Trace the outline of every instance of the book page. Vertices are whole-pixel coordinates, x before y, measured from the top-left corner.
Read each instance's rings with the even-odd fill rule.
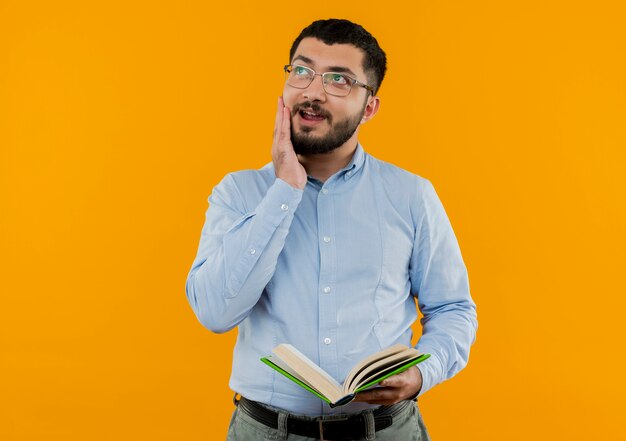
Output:
[[[391,358],[379,361],[361,372],[351,383],[348,389],[351,393],[362,385],[372,381],[376,378],[384,376],[385,374],[393,371],[419,357],[419,354],[416,350],[415,353],[399,354]]]
[[[302,380],[328,398],[331,402],[335,402],[343,397],[343,388],[336,380],[293,346],[288,344],[281,344],[273,349],[273,353],[283,361],[288,366],[299,375]]]
[[[306,384],[313,389],[317,390],[313,385],[308,382],[305,378],[289,367],[286,363],[276,356],[269,356],[268,359],[277,366],[292,375],[299,380]]]
[[[413,348],[410,348],[401,344],[397,344],[369,356],[361,361],[351,369],[346,378],[343,385],[344,391],[348,390],[350,385],[355,381],[352,380],[362,372],[362,371],[380,360]]]

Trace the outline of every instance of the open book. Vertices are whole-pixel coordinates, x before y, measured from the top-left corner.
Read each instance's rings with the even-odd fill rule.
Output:
[[[352,401],[357,393],[373,386],[393,375],[402,372],[428,358],[431,354],[422,354],[413,348],[398,344],[373,354],[358,363],[348,374],[342,385],[294,347],[288,344],[281,344],[272,349],[273,355],[261,358],[262,362],[268,365],[283,375],[322,399],[332,407],[342,406]]]

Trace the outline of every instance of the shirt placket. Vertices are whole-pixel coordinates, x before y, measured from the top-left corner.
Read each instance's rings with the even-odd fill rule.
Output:
[[[337,264],[336,234],[335,215],[333,201],[333,185],[328,180],[323,186],[318,194],[317,203],[318,235],[320,254],[320,269],[318,285],[319,327],[318,341],[320,361],[320,366],[333,377],[337,378],[339,373],[338,364],[338,352],[337,345],[339,344],[337,330],[336,274]],[[342,378],[337,380],[341,382]]]

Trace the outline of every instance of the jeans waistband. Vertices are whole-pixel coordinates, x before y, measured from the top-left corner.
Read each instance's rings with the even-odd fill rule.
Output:
[[[278,429],[281,421],[288,433],[320,439],[325,438],[340,441],[344,441],[360,439],[369,431],[378,431],[393,425],[393,419],[414,403],[410,401],[404,401],[388,406],[382,406],[373,410],[368,410],[353,414],[345,415],[332,415],[316,417],[310,417],[290,414],[282,411],[277,411],[260,403],[241,397],[238,403],[239,409],[257,421],[271,428]]]

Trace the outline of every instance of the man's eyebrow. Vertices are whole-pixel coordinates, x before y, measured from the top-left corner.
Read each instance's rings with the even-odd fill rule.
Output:
[[[354,77],[356,77],[356,74],[350,69],[346,67],[338,66],[330,66],[329,69],[329,71],[340,73],[348,73],[352,75]]]
[[[329,72],[346,73],[350,74],[354,77],[358,76],[350,69],[346,67],[342,66],[330,66],[328,69]],[[297,55],[292,61],[292,63],[298,60],[300,60],[305,63],[310,64],[314,64],[313,60],[303,55]]]
[[[312,64],[313,64],[313,60],[309,58],[302,55],[299,55],[295,57],[294,58],[292,61],[293,62],[300,59],[301,60],[305,63]]]

